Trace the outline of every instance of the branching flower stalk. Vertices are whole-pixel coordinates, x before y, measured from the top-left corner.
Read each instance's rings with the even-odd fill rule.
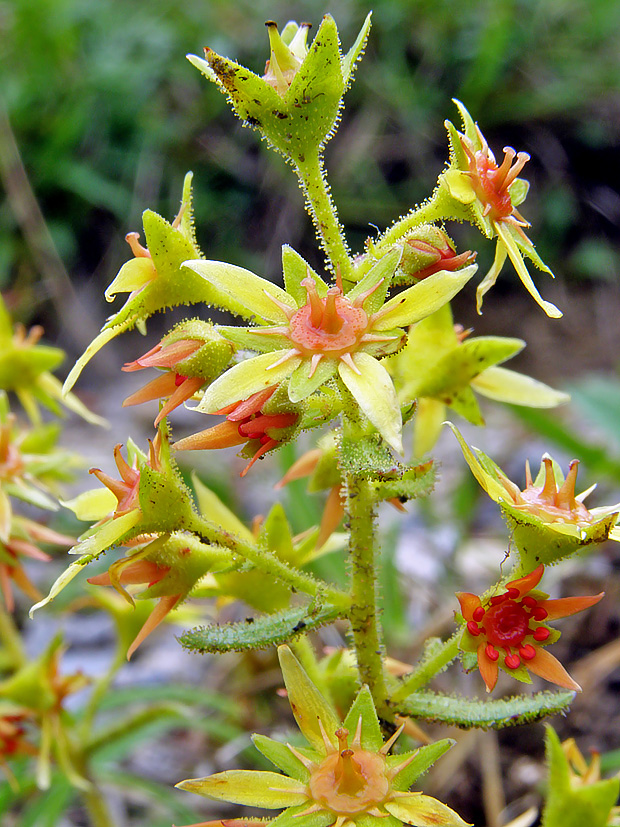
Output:
[[[282,248],[282,284],[239,266],[206,258],[199,249],[193,227],[191,174],[186,175],[179,214],[170,222],[148,209],[143,216],[144,246],[133,232],[127,236],[134,257],[124,265],[104,295],[129,294],[122,308],[111,316],[65,380],[66,405],[89,417],[69,393],[89,359],[110,340],[168,308],[193,304],[221,308],[244,323],[226,325],[185,318],[142,356],[131,355],[123,370],[162,372],[124,400],[126,405],[155,403],[155,435],[145,452],[129,439],[113,449],[118,478],[97,467],[90,471],[102,485],[64,504],[89,525],[71,551],[78,556],[30,611],[46,607],[85,567],[120,546],[124,552],[88,580],[120,628],[117,658],[92,691],[76,733],[65,733],[62,700],[80,684],[77,676],[59,676],[54,650],[33,667],[25,662],[15,628],[0,606],[0,636],[15,673],[0,683],[0,696],[24,704],[23,682],[36,680],[49,691],[44,703],[34,689],[31,706],[5,716],[4,729],[15,748],[32,749],[22,738],[21,722],[30,715],[42,725],[38,778],[43,789],[49,781],[52,757],[71,784],[81,790],[93,827],[109,827],[111,818],[92,773],[95,754],[124,732],[172,713],[170,704],[142,710],[131,719],[87,737],[118,667],[187,599],[214,598],[214,608],[238,600],[257,612],[243,621],[207,624],[184,633],[180,643],[194,652],[241,652],[277,645],[291,709],[309,746],[301,748],[256,735],[256,745],[281,773],[234,770],[180,783],[181,788],[218,800],[283,810],[276,824],[313,827],[381,827],[381,823],[466,827],[450,807],[409,787],[452,745],[443,740],[402,755],[390,755],[402,714],[464,727],[504,727],[564,711],[580,687],[548,649],[561,634],[550,623],[594,606],[604,595],[552,598],[538,588],[547,567],[609,539],[618,540],[620,504],[589,510],[575,491],[576,460],[565,475],[547,454],[535,479],[527,465],[524,489],[509,480],[499,467],[452,428],[473,475],[506,516],[511,534],[510,569],[480,595],[460,591],[454,599],[456,629],[445,641],[430,639],[410,671],[386,653],[378,589],[379,546],[376,522],[381,502],[398,507],[432,492],[437,476],[432,451],[448,409],[478,427],[485,423],[475,392],[495,401],[546,408],[567,402],[567,395],[500,365],[526,346],[520,339],[470,335],[453,317],[450,302],[477,273],[475,250],[458,251],[443,224],[469,220],[495,248],[494,264],[477,289],[477,309],[508,259],[528,292],[551,318],[562,313],[538,293],[524,260],[552,275],[523,229],[530,226],[520,211],[530,185],[518,176],[530,156],[507,147],[500,164],[464,105],[457,101],[464,132],[447,122],[449,158],[430,197],[354,253],[350,251],[331,193],[323,160],[324,147],[337,126],[346,92],[369,33],[370,15],[348,52],[342,52],[336,23],[326,14],[309,46],[308,25],[289,23],[282,32],[269,20],[270,56],[262,76],[209,49],[189,61],[226,94],[235,113],[284,157],[295,171],[325,259],[325,278],[288,244]],[[282,446],[318,428],[332,428],[286,472],[283,483],[308,475],[311,492],[329,491],[322,522],[295,535],[280,502],[247,525],[193,473],[190,486],[178,466],[190,453],[238,446],[247,464],[239,476],[251,475]],[[22,570],[18,556],[46,558],[32,540],[61,544],[71,539],[36,528],[13,512],[11,496],[53,510],[46,465],[33,449],[48,435],[22,436],[0,398],[0,583],[9,611],[13,605],[10,579],[33,597],[39,595]],[[0,386],[30,399],[26,366],[49,406],[57,404],[55,379],[46,375],[59,355],[14,332],[0,304],[0,335],[11,358],[0,362]],[[500,679],[532,683],[531,673],[562,689],[488,700],[435,693],[432,681],[456,659],[492,693]],[[338,619],[348,623],[349,649],[321,658],[306,634]],[[343,589],[304,568],[318,557],[346,549],[348,585]],[[208,427],[172,442],[168,420],[182,404],[209,418]],[[406,461],[405,427],[414,425],[414,458]],[[238,827],[262,822],[231,820]]]

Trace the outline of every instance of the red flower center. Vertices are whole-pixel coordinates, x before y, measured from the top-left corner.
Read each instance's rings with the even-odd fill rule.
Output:
[[[502,603],[488,609],[482,622],[485,631],[489,642],[501,648],[520,646],[526,635],[530,633],[529,626],[529,615],[521,605],[513,600],[507,600]]]
[[[357,307],[343,295],[339,287],[331,287],[324,298],[319,297],[314,279],[307,277],[302,282],[307,292],[307,303],[296,311],[290,319],[288,336],[300,352],[305,356],[310,356],[316,353],[327,353],[336,356],[349,352],[357,347],[369,324],[368,315],[362,307]]]

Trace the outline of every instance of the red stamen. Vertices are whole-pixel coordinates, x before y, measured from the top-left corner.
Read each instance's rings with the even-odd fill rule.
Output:
[[[486,654],[489,659],[494,662],[499,659],[499,653],[491,644],[487,644],[485,651]]]
[[[482,606],[478,606],[474,611],[472,615],[474,621],[480,622],[483,618],[485,614],[485,610]]]
[[[536,650],[531,644],[527,644],[519,649],[519,653],[522,659],[526,661],[532,660],[536,654]]]
[[[521,660],[519,656],[515,654],[511,654],[506,656],[504,662],[507,668],[512,669],[517,669],[521,664]]]
[[[478,626],[474,621],[469,621],[467,624],[467,628],[470,634],[474,636],[476,636],[480,635],[481,631],[481,630]]]
[[[537,621],[542,621],[546,619],[549,613],[541,606],[537,606],[532,613],[533,619]]]
[[[521,604],[524,606],[531,609],[537,607],[537,602],[534,597],[528,596],[522,597]]]
[[[534,639],[538,642],[542,642],[548,639],[550,635],[550,630],[545,627],[540,627],[535,630],[533,635]]]

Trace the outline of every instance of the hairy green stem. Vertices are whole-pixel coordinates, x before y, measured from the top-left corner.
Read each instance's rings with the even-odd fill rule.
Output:
[[[215,543],[230,549],[246,560],[252,563],[259,569],[269,574],[290,586],[295,590],[323,600],[331,605],[348,610],[350,603],[350,597],[341,590],[291,566],[278,558],[275,554],[267,550],[246,542],[222,529],[215,524],[198,515],[192,515],[192,523],[188,527],[198,535],[200,539],[208,543]]]
[[[377,583],[376,568],[377,546],[375,527],[376,505],[372,489],[368,482],[351,474],[346,479],[347,500],[346,508],[349,524],[349,550],[351,597],[350,619],[360,681],[368,686],[372,694],[378,713],[381,717],[391,717],[387,704],[388,695],[383,666],[383,645],[377,603]]]
[[[445,641],[439,650],[428,659],[424,659],[422,663],[410,673],[391,697],[391,702],[397,704],[419,689],[425,686],[440,672],[458,656],[458,642],[463,631],[460,629]]]
[[[445,197],[441,187],[437,187],[430,198],[407,214],[396,221],[379,239],[373,246],[374,255],[383,252],[400,239],[408,232],[421,224],[439,221],[451,215],[450,211],[446,211]]]
[[[330,267],[335,272],[340,272],[341,277],[345,280],[351,280],[353,267],[347,243],[341,226],[338,220],[337,211],[330,194],[321,157],[318,153],[302,161],[297,161],[296,170],[302,189],[307,200],[307,205],[315,226],[318,238],[328,258]]]

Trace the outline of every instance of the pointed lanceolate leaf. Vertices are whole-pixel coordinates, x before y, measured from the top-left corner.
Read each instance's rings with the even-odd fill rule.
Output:
[[[286,351],[277,351],[272,353],[263,354],[239,363],[222,375],[211,385],[207,388],[201,401],[196,410],[205,413],[214,413],[231,404],[248,398],[254,394],[275,385],[292,374],[301,361],[301,357],[293,356],[280,364],[276,365]]]
[[[348,300],[352,302],[359,296],[375,287],[374,291],[363,303],[364,310],[370,315],[378,310],[383,306],[387,292],[391,284],[395,271],[399,264],[402,257],[402,247],[395,247],[377,261],[368,273],[346,294]]]
[[[305,399],[315,391],[336,375],[338,368],[338,363],[336,359],[323,358],[316,367],[312,376],[312,361],[306,358],[296,369],[291,376],[289,383],[288,393],[290,401],[296,403]]]
[[[266,736],[259,734],[253,734],[252,740],[256,748],[270,761],[279,769],[287,775],[303,783],[307,782],[310,776],[309,770],[305,767],[299,759],[294,755],[286,744],[272,739]]]
[[[557,735],[549,725],[546,732],[546,756],[549,769],[548,792],[542,820],[543,827],[605,827],[610,823],[610,815],[618,797],[620,782],[618,778],[597,781],[590,784],[572,785],[570,765]]]
[[[468,827],[468,823],[463,820],[456,812],[436,799],[429,796],[413,794],[409,797],[405,797],[385,803],[385,809],[406,824],[414,825],[416,827]]]
[[[485,425],[478,403],[474,394],[470,386],[455,390],[453,393],[448,392],[441,396],[441,400],[453,410],[472,424],[479,426]]]
[[[325,754],[326,748],[323,732],[330,741],[334,748],[337,747],[336,731],[340,728],[340,723],[331,706],[322,695],[293,654],[288,646],[279,646],[278,653],[290,704],[295,718],[302,733],[313,747],[319,750],[321,754]]]
[[[244,770],[230,770],[202,778],[185,780],[176,785],[178,788],[216,800],[269,809],[276,809],[298,805],[308,800],[303,785],[297,780],[272,772]]]
[[[327,605],[315,612],[310,610],[307,606],[287,608],[280,611],[247,619],[236,623],[214,624],[184,632],[180,639],[181,644],[190,651],[205,653],[236,651],[246,651],[265,648],[285,643],[302,634],[307,633],[333,622],[343,615],[343,610]]]
[[[289,808],[277,816],[276,818],[269,822],[269,827],[331,827],[335,819],[334,814],[326,810],[304,814],[308,809],[308,804],[297,807]]]
[[[477,270],[477,264],[455,271],[440,271],[428,277],[422,281],[408,288],[388,301],[382,309],[380,317],[373,325],[373,329],[378,331],[387,330],[394,327],[408,326],[431,314],[453,298],[471,278]]]
[[[310,276],[315,282],[318,295],[322,298],[327,294],[328,286],[324,281],[296,251],[288,245],[282,245],[282,264],[286,291],[296,302],[298,307],[303,306],[306,302],[307,295],[305,287],[301,285],[301,281]]]
[[[549,408],[570,402],[570,396],[526,375],[501,367],[489,367],[472,380],[472,385],[477,392],[488,398],[505,403],[537,408]]]
[[[273,128],[278,130],[281,145],[285,145],[294,161],[303,161],[305,155],[316,151],[331,136],[338,114],[345,85],[342,73],[340,50],[337,27],[331,14],[325,14],[310,48],[285,97],[288,119],[278,118]]]
[[[363,352],[358,352],[352,357],[356,370],[352,369],[349,365],[341,361],[338,369],[341,378],[367,418],[391,447],[398,453],[403,454],[402,437],[402,417],[395,390],[391,378],[383,366],[373,357]]]
[[[354,70],[356,62],[360,60],[364,50],[367,41],[371,26],[371,20],[372,12],[369,12],[354,44],[342,60],[342,67],[345,84],[347,87],[351,80]]]
[[[196,260],[183,262],[183,267],[194,272],[215,288],[220,298],[222,307],[247,319],[252,319],[263,322],[286,323],[288,319],[286,314],[270,297],[293,310],[298,309],[293,299],[281,288],[244,268],[224,262]]]
[[[388,766],[393,769],[407,760],[411,754],[415,755],[412,761],[400,772],[393,779],[393,788],[399,791],[407,791],[419,777],[424,773],[444,754],[454,745],[455,741],[451,739],[444,739],[421,747],[413,753],[394,755],[388,757]]]
[[[536,721],[550,715],[565,712],[575,696],[574,692],[568,691],[552,692],[548,691],[540,692],[530,696],[522,695],[491,701],[481,701],[463,697],[449,696],[427,691],[419,691],[399,703],[399,711],[417,718],[451,724],[466,729],[477,727],[498,729]]]
[[[363,749],[373,752],[379,751],[383,744],[383,737],[372,697],[369,688],[365,684],[359,692],[344,721],[343,725],[352,738],[357,729],[360,716],[362,721],[361,734],[361,743]]]

